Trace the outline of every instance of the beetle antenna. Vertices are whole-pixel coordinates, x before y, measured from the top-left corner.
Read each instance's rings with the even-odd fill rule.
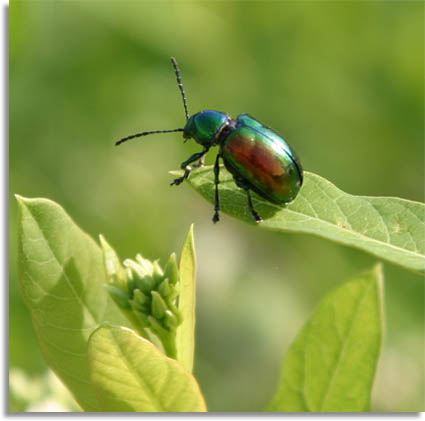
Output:
[[[185,130],[182,128],[176,128],[178,129],[164,130],[159,130],[147,131],[130,135],[121,139],[115,143],[116,146],[130,139],[134,138],[148,135],[152,134],[161,133],[180,132]]]
[[[183,101],[184,108],[185,110],[186,118],[188,121],[190,116],[189,114],[187,105],[187,101],[185,93],[180,74],[180,72],[177,61],[174,57],[170,57],[175,70],[176,75],[179,88],[180,89]]]

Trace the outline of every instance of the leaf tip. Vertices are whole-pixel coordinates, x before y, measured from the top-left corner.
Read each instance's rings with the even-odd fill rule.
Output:
[[[112,252],[114,256],[118,259],[118,258],[114,249],[113,248],[105,238],[102,234],[99,234],[99,239],[100,245],[102,249],[105,256],[106,258],[107,256],[107,254]]]
[[[192,238],[194,234],[194,223],[192,223],[189,228],[188,235],[189,237],[189,234]]]
[[[15,198],[19,205],[20,204],[24,204],[28,199],[18,194],[14,194]]]
[[[189,252],[193,254],[195,250],[194,239],[194,225],[193,222],[190,226],[183,244],[182,253],[183,256],[183,250],[185,250],[186,248],[187,251],[192,250]]]
[[[99,241],[102,248],[105,249],[105,247],[106,247],[110,245],[108,243],[103,235],[104,234],[99,234]]]
[[[14,194],[18,207],[18,212],[21,216],[22,215],[28,210],[32,210],[31,209],[32,204],[38,199],[24,197],[18,194]]]

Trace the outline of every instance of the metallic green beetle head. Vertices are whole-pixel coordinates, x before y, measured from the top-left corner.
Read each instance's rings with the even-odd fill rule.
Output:
[[[183,131],[183,137],[186,139],[193,138],[198,143],[205,147],[210,147],[214,145],[220,132],[228,122],[230,118],[229,114],[211,110],[205,110],[191,116],[188,120]]]

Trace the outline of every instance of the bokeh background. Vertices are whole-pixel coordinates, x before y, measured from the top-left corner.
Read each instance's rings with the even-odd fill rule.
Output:
[[[196,374],[211,411],[256,411],[262,408],[275,390],[284,353],[318,302],[330,289],[377,262],[372,256],[311,236],[267,232],[223,215],[220,224],[212,225],[213,208],[186,184],[171,188],[169,172],[200,148],[193,142],[183,143],[180,133],[151,136],[116,148],[113,141],[137,131],[182,127],[184,114],[169,56],[178,58],[191,112],[209,108],[225,111],[234,116],[246,111],[282,133],[295,148],[305,168],[323,176],[351,194],[395,196],[424,201],[424,3],[399,1],[325,2],[257,1],[12,1],[10,5],[10,362],[12,390],[58,390],[54,387],[30,387],[48,383],[47,367],[37,345],[28,312],[21,299],[17,282],[16,229],[17,207],[12,194],[50,198],[63,205],[78,224],[95,238],[102,232],[124,259],[140,252],[149,259],[165,258],[173,251],[179,251],[190,224],[194,222],[198,261]],[[424,411],[424,278],[385,263],[386,339],[373,394],[373,411]],[[39,409],[42,392],[12,396],[11,410]],[[75,408],[62,395],[54,397],[65,409]],[[206,162],[213,163],[215,153],[211,153]]]

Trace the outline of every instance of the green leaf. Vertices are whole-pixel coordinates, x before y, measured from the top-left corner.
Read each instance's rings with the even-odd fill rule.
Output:
[[[107,326],[102,326],[93,333],[89,341],[88,354],[91,381],[96,388],[98,399],[101,404],[102,411],[117,412],[202,412],[206,411],[205,403],[195,378],[177,361],[167,357],[148,341],[126,328]]]
[[[313,234],[339,243],[361,249],[377,257],[399,265],[405,268],[421,272],[425,272],[425,204],[397,198],[356,196],[345,193],[323,178],[305,171],[303,186],[296,200],[285,207],[273,204],[254,194],[253,198],[254,206],[264,220],[258,227],[279,231],[297,232]],[[221,166],[219,188],[222,211],[249,223],[254,223],[248,208],[246,193],[236,186],[231,175]],[[214,176],[211,167],[204,167],[193,171],[189,180],[192,187],[208,200],[214,203]]]
[[[178,306],[179,312],[183,320],[181,325],[177,329],[176,343],[177,345],[177,360],[181,362],[188,371],[192,372],[193,368],[194,352],[195,317],[196,275],[196,262],[193,231],[193,225],[191,225],[181,252],[180,265],[180,290]]]
[[[290,347],[284,361],[284,365],[278,390],[267,410],[275,412],[357,412],[369,410],[371,391],[380,352],[383,334],[383,297],[382,290],[383,278],[381,265],[377,265],[374,269],[344,284],[325,297]]]
[[[97,244],[72,221],[62,207],[47,199],[28,199],[17,196],[19,212],[18,227],[18,268],[21,293],[30,311],[42,352],[49,365],[67,386],[83,409],[87,411],[99,411],[98,403],[88,376],[88,366],[86,354],[87,341],[92,331],[105,320],[119,324],[123,319],[115,305],[109,298],[104,288],[105,275],[101,250]]]

